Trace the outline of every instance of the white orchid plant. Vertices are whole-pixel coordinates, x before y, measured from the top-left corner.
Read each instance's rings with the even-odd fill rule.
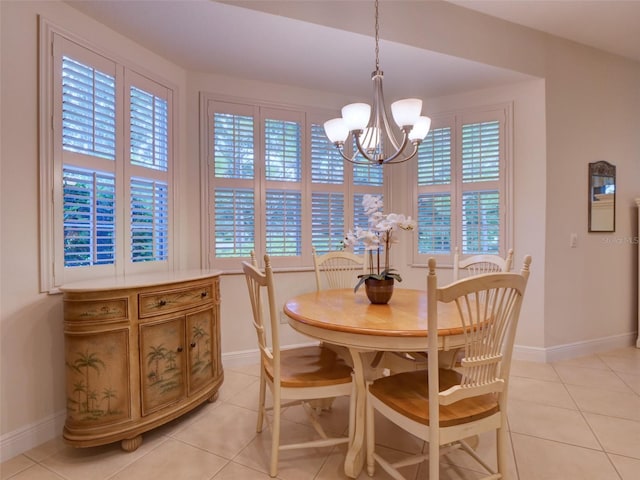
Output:
[[[416,222],[402,214],[391,213],[387,214],[382,214],[383,204],[381,197],[365,194],[362,202],[363,208],[368,218],[368,229],[357,227],[346,234],[343,242],[345,247],[353,247],[361,242],[369,256],[369,272],[358,276],[359,280],[355,287],[354,292],[368,279],[375,279],[379,280],[394,279],[401,283],[402,278],[395,270],[390,268],[389,257],[389,252],[392,245],[398,242],[397,234],[400,230],[411,231],[416,228]],[[380,254],[384,250],[384,267],[381,271]],[[374,263],[373,252],[378,254]]]

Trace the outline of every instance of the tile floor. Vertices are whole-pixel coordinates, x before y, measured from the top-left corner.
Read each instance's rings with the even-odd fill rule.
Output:
[[[590,356],[549,364],[514,361],[510,389],[509,416],[511,447],[510,480],[640,480],[640,349],[630,347]],[[118,480],[127,479],[180,480],[266,480],[270,442],[267,428],[262,435],[255,432],[258,383],[256,367],[225,368],[225,380],[217,402],[204,405],[186,416],[145,435],[142,446],[134,452],[124,453],[117,444],[87,449],[73,449],[56,439],[0,464],[1,480]],[[345,446],[331,448],[282,452],[278,479],[286,480],[337,480],[346,478],[341,470]],[[392,425],[381,420],[376,423],[378,448],[388,456],[423,448],[423,444],[405,434]],[[441,458],[441,479],[475,480],[481,477],[473,463],[461,451]],[[308,436],[310,429],[296,408],[285,412],[283,440]],[[338,398],[332,411],[323,416],[327,431],[343,430],[347,419],[348,401]],[[495,447],[494,436],[480,436],[478,451],[488,459]],[[409,479],[427,478],[426,463],[406,470]],[[389,479],[378,467],[374,479]],[[358,479],[369,478],[365,472]]]

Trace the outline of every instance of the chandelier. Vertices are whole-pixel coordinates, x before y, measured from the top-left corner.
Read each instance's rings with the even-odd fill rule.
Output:
[[[431,118],[421,115],[422,100],[415,98],[402,99],[391,104],[392,117],[399,130],[393,130],[385,105],[382,85],[383,73],[379,67],[379,21],[378,0],[375,0],[375,70],[371,76],[373,83],[373,106],[363,103],[355,103],[344,106],[341,111],[342,117],[329,120],[324,123],[325,134],[338,149],[343,158],[351,163],[362,164],[388,164],[405,162],[415,156],[419,145],[427,135],[431,124]],[[344,153],[344,146],[351,133],[356,149],[350,157]]]

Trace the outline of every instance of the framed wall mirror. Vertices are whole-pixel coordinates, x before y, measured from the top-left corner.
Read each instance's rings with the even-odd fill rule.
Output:
[[[588,232],[615,232],[615,200],[616,178],[616,167],[605,161],[599,161],[594,163],[589,163],[589,188],[588,215],[589,219]]]

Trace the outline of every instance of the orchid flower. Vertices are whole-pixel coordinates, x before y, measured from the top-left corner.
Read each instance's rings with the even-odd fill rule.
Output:
[[[360,243],[364,246],[365,251],[369,251],[369,259],[370,273],[359,276],[360,280],[354,290],[358,288],[367,278],[386,279],[395,279],[402,281],[401,277],[389,267],[389,250],[393,244],[400,243],[397,234],[398,230],[413,231],[416,227],[416,223],[413,219],[402,214],[390,213],[386,215],[382,213],[383,205],[381,196],[365,194],[362,201],[363,209],[368,218],[368,230],[360,227],[348,231],[343,241],[344,247],[352,247]],[[380,270],[380,251],[385,251],[384,270]],[[377,267],[374,271],[373,254],[376,250],[378,254]]]

